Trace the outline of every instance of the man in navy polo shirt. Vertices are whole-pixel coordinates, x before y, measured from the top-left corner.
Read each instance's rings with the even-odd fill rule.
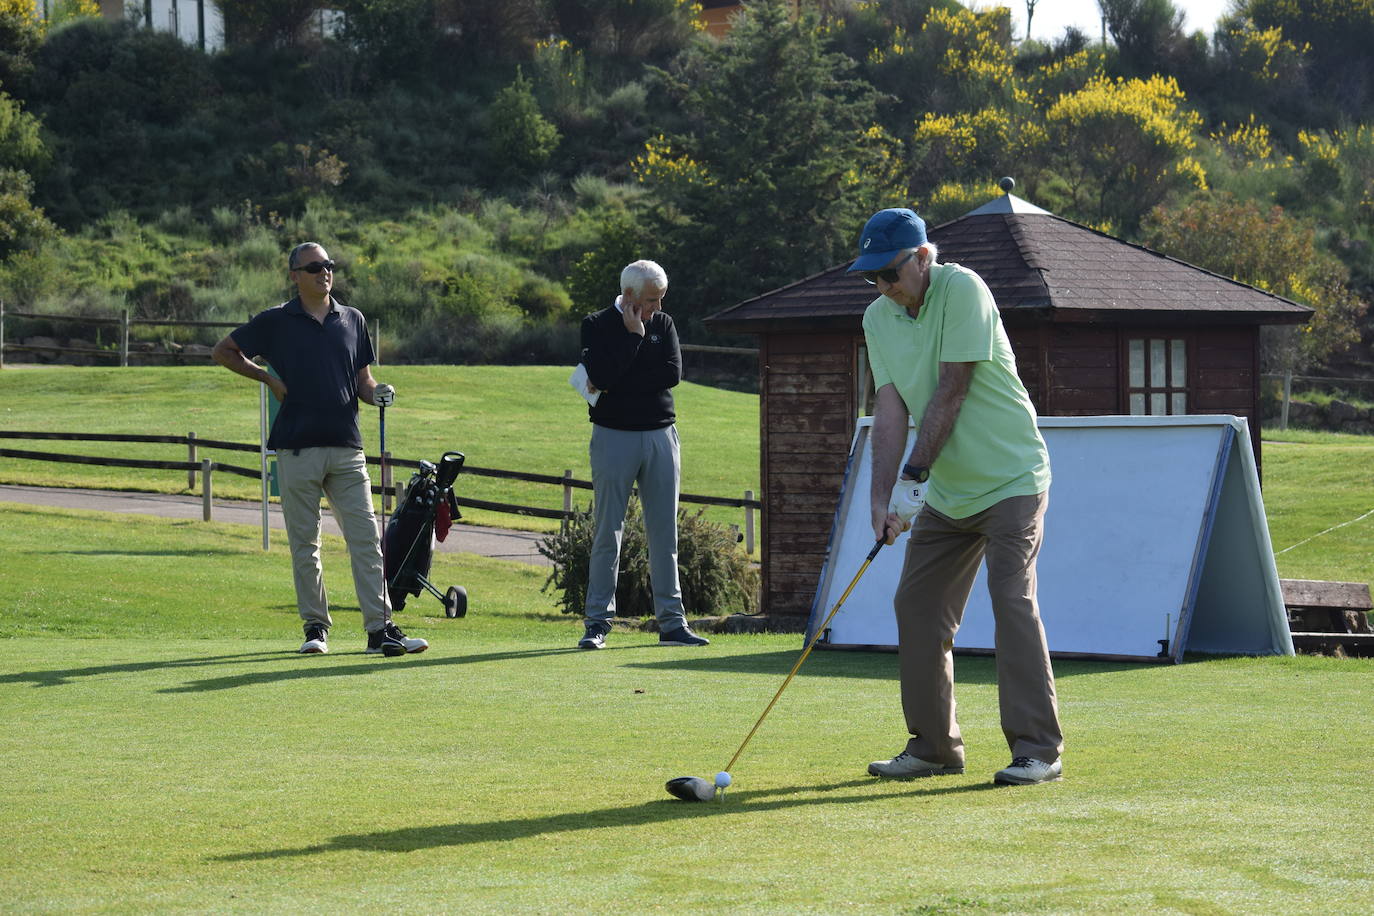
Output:
[[[425,651],[427,641],[407,636],[390,620],[378,534],[358,420],[358,400],[384,407],[394,402],[394,387],[374,381],[369,368],[374,356],[362,313],[335,300],[331,294],[335,263],[320,244],[309,242],[297,246],[288,257],[289,280],[298,288],[296,298],[262,312],[224,338],[213,348],[213,359],[233,372],[268,385],[282,406],[272,427],[267,446],[277,451],[281,502],[291,554],[298,608],[306,636],[300,653],[325,654],[331,623],[320,561],[321,523],[320,496],[326,496],[348,545],[355,588],[367,634],[367,652],[392,656]],[[274,376],[250,360],[259,355],[277,372]]]

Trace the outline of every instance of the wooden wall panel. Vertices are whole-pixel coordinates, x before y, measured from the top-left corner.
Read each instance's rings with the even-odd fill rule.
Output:
[[[763,612],[775,614],[804,614],[809,611],[826,553],[857,412],[855,358],[861,335],[825,333],[768,335],[761,350],[761,451],[764,510],[762,514]]]

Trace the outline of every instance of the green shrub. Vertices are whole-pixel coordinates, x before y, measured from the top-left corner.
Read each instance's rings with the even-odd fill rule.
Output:
[[[738,611],[750,613],[755,609],[759,575],[737,545],[737,537],[731,529],[703,518],[704,509],[693,513],[681,507],[678,512],[678,570],[684,605],[690,615],[718,615]],[[576,512],[563,531],[546,537],[539,543],[539,551],[553,563],[553,568],[542,590],[562,590],[559,603],[564,614],[584,614],[588,580],[588,569],[595,528],[592,512]],[[652,617],[654,613],[647,544],[638,498],[630,498],[623,533],[619,576],[616,591],[617,617]]]
[[[498,93],[487,112],[490,166],[494,174],[508,178],[537,171],[551,158],[561,139],[559,130],[541,114],[530,82],[517,67],[517,76],[512,84]]]

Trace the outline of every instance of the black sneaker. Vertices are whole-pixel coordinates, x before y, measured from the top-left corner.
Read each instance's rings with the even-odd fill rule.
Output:
[[[605,638],[608,632],[608,628],[600,624],[586,624],[584,636],[577,644],[578,649],[595,650],[605,648]]]
[[[411,653],[424,652],[428,647],[427,641],[420,638],[407,637],[394,623],[389,621],[381,630],[369,632],[366,653],[371,654],[380,653],[390,657]]]
[[[694,633],[687,624],[685,624],[675,629],[660,633],[659,646],[702,646],[709,645],[709,640]]]
[[[302,654],[327,654],[327,629],[318,625],[310,625],[305,628],[305,640],[298,651]]]

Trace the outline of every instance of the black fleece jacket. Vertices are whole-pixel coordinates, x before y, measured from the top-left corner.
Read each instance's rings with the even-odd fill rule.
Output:
[[[587,316],[581,325],[582,359],[592,384],[602,392],[597,404],[589,407],[589,420],[595,424],[619,430],[652,430],[666,427],[675,423],[675,409],[671,391],[681,380],[681,353],[675,325],[668,314],[658,310],[645,324],[646,333],[643,338],[625,328],[621,312],[613,306]]]

